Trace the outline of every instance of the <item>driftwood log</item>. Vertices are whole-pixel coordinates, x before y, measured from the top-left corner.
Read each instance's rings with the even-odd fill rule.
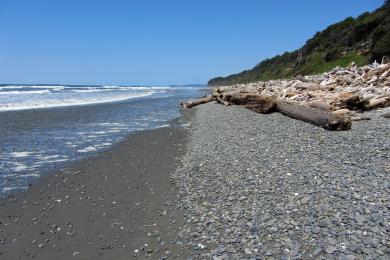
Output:
[[[223,99],[227,101],[230,104],[239,105],[256,112],[258,113],[262,113],[264,114],[273,112],[276,104],[275,98],[271,96],[265,95],[246,93],[224,93],[226,94],[222,94]]]
[[[370,100],[369,101],[365,106],[366,109],[371,109],[379,107],[385,107],[389,105],[390,103],[390,97],[381,97],[377,98],[374,98]]]
[[[195,106],[207,103],[212,101],[215,99],[211,96],[207,96],[199,99],[189,101],[181,103],[181,106],[184,108],[191,108]]]
[[[345,116],[340,116],[324,110],[305,106],[280,100],[276,100],[276,110],[282,114],[292,118],[313,124],[324,128],[328,130],[336,131],[345,130],[350,130],[352,124],[351,119]]]
[[[351,121],[370,119],[363,111],[390,107],[390,64],[387,60],[383,60],[382,64],[375,63],[359,67],[354,63],[345,68],[337,67],[327,72],[316,75],[299,76],[289,79],[284,79],[254,82],[229,86],[221,86],[214,88],[214,94],[205,101],[215,101],[226,106],[233,105],[238,105],[260,113],[280,112],[284,115],[316,125],[331,130],[347,130],[351,128]],[[202,101],[188,106],[206,103]],[[390,117],[387,112],[385,117]]]
[[[316,101],[312,101],[305,103],[305,105],[313,108],[321,109],[327,111],[331,111],[333,110],[333,106],[329,104],[322,101],[318,101],[318,100]]]
[[[274,112],[279,112],[286,116],[322,127],[325,129],[334,131],[347,130],[351,129],[351,119],[343,115],[340,115],[321,109],[284,101],[269,95],[246,93],[229,92],[225,93],[214,92],[212,96],[206,97],[199,99],[182,103],[182,108],[190,108],[195,106],[213,101],[226,105],[238,105],[259,113],[264,114]]]

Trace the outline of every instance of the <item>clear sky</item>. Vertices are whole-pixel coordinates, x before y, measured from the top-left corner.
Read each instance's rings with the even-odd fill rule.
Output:
[[[213,77],[239,72],[252,67],[263,59],[302,47],[307,39],[334,22],[340,21],[349,16],[356,16],[366,11],[376,10],[384,0],[200,0],[61,0],[0,0],[0,83],[31,83],[155,85],[202,83]]]

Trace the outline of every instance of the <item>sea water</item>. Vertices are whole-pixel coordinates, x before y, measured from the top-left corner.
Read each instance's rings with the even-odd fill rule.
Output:
[[[122,86],[76,86],[54,85],[0,85],[0,197],[27,189],[28,185],[43,175],[62,168],[70,163],[93,155],[112,146],[131,132],[168,126],[167,122],[180,115],[179,103],[184,100],[197,97],[204,94],[204,87],[200,86],[146,87]]]

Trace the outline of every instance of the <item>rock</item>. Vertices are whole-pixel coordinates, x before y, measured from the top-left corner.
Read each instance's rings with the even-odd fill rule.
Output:
[[[278,228],[275,226],[274,226],[270,228],[271,233],[274,233],[278,231]]]
[[[317,248],[313,251],[312,256],[314,257],[318,256],[322,251],[322,249],[321,248]]]
[[[332,254],[338,249],[336,247],[332,245],[328,245],[325,250],[326,253],[328,254]]]
[[[328,224],[329,223],[325,220],[321,220],[323,221],[318,222],[318,227],[322,228],[326,228]]]
[[[335,246],[337,244],[337,240],[333,238],[329,238],[331,239],[328,239],[328,243],[331,245]]]
[[[361,249],[362,253],[364,253],[366,255],[372,255],[373,252],[374,251],[366,247],[362,247]]]
[[[365,220],[365,219],[362,215],[358,214],[354,216],[354,219],[359,226],[360,224],[360,226],[364,224]]]

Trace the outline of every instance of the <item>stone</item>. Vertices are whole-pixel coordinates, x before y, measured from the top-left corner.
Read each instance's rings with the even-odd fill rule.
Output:
[[[365,220],[365,219],[362,215],[358,214],[357,213],[354,217],[354,219],[359,226],[360,224],[360,226],[364,224]]]
[[[322,249],[321,248],[317,248],[313,251],[312,256],[314,257],[318,256],[322,251]]]
[[[325,250],[326,253],[328,254],[332,254],[338,249],[334,246],[330,245],[328,245]]]

